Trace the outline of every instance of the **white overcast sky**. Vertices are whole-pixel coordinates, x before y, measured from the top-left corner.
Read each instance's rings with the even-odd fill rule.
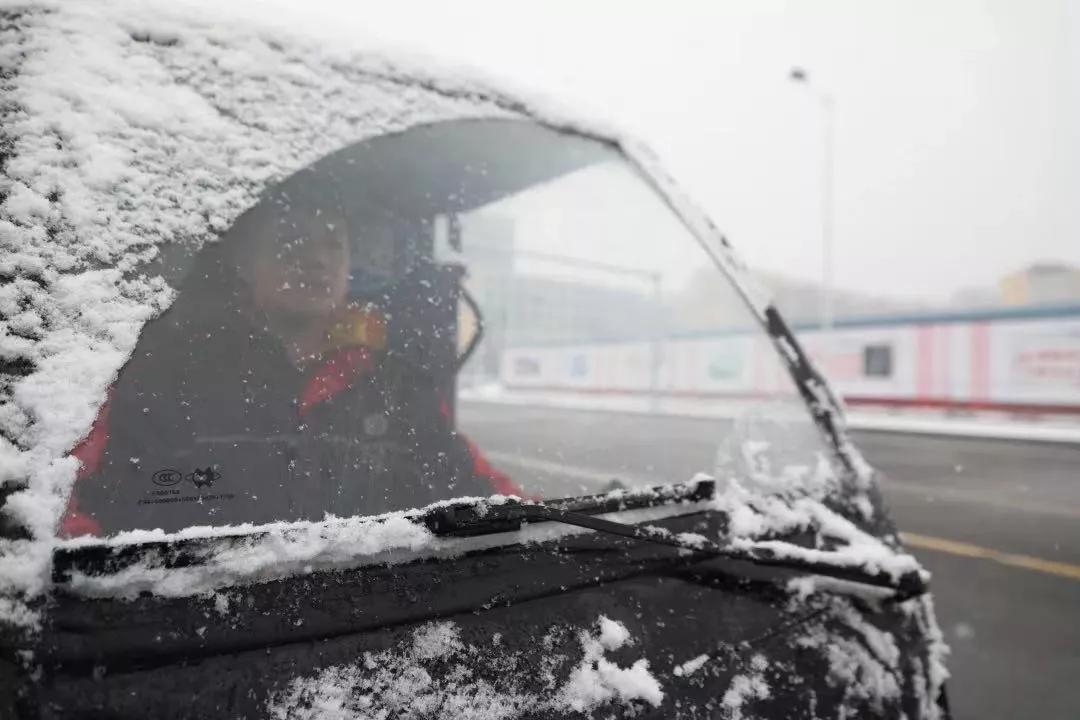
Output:
[[[752,265],[812,280],[820,274],[820,109],[807,88],[788,81],[789,68],[799,64],[836,97],[835,272],[838,286],[873,293],[944,300],[961,287],[992,284],[999,276],[1036,260],[1080,261],[1080,2],[1071,0],[724,0],[634,2],[627,0],[477,0],[433,1],[263,0],[266,7],[291,5],[281,16],[304,14],[304,19],[469,64],[555,95],[615,121],[649,141]]]

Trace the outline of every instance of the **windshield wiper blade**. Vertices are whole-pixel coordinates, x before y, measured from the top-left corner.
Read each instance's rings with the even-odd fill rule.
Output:
[[[673,493],[669,499],[629,503],[621,499],[615,507],[590,506],[581,498],[578,503],[583,509],[571,509],[566,506],[573,501],[557,501],[551,504],[508,502],[500,505],[451,505],[432,510],[424,516],[425,525],[437,535],[464,536],[484,535],[519,530],[524,523],[553,522],[576,526],[604,533],[677,548],[700,558],[722,558],[748,562],[756,565],[778,567],[894,591],[893,600],[903,601],[925,594],[928,590],[928,582],[919,569],[896,574],[845,563],[845,558],[837,554],[834,562],[810,559],[782,553],[771,547],[721,545],[699,535],[674,534],[662,528],[634,525],[610,520],[590,514],[669,504],[674,501],[703,500],[711,496],[713,487],[712,482],[699,482],[688,486],[670,486],[669,490],[684,487],[688,492]]]

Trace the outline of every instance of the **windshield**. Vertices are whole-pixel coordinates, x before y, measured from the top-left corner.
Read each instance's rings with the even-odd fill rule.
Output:
[[[748,475],[763,483],[811,465],[822,456],[822,440],[770,341],[696,239],[619,151],[604,143],[524,121],[453,121],[422,126],[341,149],[268,190],[215,244],[160,268],[180,288],[172,308],[147,326],[89,435],[74,452],[83,465],[60,530],[66,536],[144,529],[284,521],[376,514],[458,497],[510,494],[534,498],[575,496],[617,487],[687,481],[697,473]]]

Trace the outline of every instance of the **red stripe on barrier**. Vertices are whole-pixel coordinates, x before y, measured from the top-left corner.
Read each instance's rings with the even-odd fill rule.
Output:
[[[916,394],[920,399],[929,398],[933,393],[934,357],[934,328],[930,326],[918,326],[916,333],[917,367],[916,372]]]
[[[935,377],[938,381],[937,395],[951,398],[955,396],[952,375],[950,368],[950,363],[953,353],[953,340],[954,330],[952,326],[945,325],[938,328],[937,345],[937,361],[935,369]]]
[[[985,322],[980,322],[973,325],[971,331],[971,369],[972,381],[971,394],[974,401],[979,402],[985,402],[990,396],[990,343],[989,324]]]

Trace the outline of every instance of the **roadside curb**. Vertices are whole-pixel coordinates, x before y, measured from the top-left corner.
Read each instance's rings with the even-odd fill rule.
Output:
[[[1072,427],[1058,425],[1046,426],[1031,424],[949,419],[909,418],[848,413],[846,417],[848,429],[855,431],[921,435],[994,440],[1003,440],[1080,445],[1080,425]]]

